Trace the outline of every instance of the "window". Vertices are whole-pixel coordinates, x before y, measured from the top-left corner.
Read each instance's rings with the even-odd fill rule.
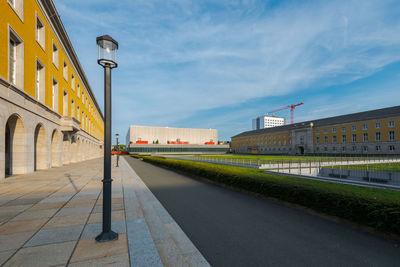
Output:
[[[80,85],[78,82],[77,87],[77,95],[79,99],[80,97]]]
[[[63,96],[63,116],[68,116],[68,95],[66,91],[64,89]]]
[[[56,67],[58,70],[59,64],[59,51],[57,46],[54,42],[53,40],[53,52],[52,57],[53,63]]]
[[[389,138],[389,141],[394,141],[395,139],[395,132],[393,131],[389,131],[388,136],[389,136],[388,140]]]
[[[318,137],[316,137],[316,144],[319,144],[320,140],[320,138]]]
[[[341,130],[342,132],[346,132],[346,127],[342,127]]]
[[[11,6],[20,18],[22,21],[23,15],[23,0],[8,0],[9,5]]]
[[[45,72],[43,64],[37,59],[36,62],[36,99],[40,101],[41,103],[45,103]]]
[[[75,117],[75,103],[73,99],[71,99],[71,117]]]
[[[376,151],[381,151],[381,146],[379,145],[376,146]]]
[[[328,130],[326,129],[324,129],[324,133],[327,134],[328,132]]]
[[[376,132],[375,135],[375,141],[381,141],[381,133],[380,132]]]
[[[337,137],[336,136],[332,136],[332,143],[336,143],[337,141]]]
[[[381,125],[380,123],[375,123],[375,127],[376,129],[380,129]]]
[[[395,146],[394,145],[390,145],[389,147],[389,151],[395,151]]]
[[[63,66],[63,76],[66,81],[68,80],[68,66],[65,60],[64,59]]]
[[[9,81],[14,85],[18,86],[22,88],[23,86],[23,73],[24,69],[23,64],[23,44],[22,40],[18,37],[16,33],[10,28],[9,31]]]
[[[82,126],[80,127],[84,128],[84,119],[85,121],[84,111],[82,111],[81,122],[81,123]]]
[[[346,135],[342,135],[342,143],[346,143]]]
[[[328,136],[325,136],[324,139],[324,143],[327,144],[328,142]]]
[[[53,77],[52,95],[52,107],[54,111],[58,112],[58,84],[57,79],[56,81]]]
[[[368,124],[363,124],[363,130],[367,130],[368,128]]]
[[[332,128],[332,133],[336,133],[336,128]]]
[[[368,133],[363,133],[363,142],[368,142]]]
[[[43,23],[38,15],[36,13],[36,40],[43,49],[45,49],[45,28]]]
[[[357,127],[356,126],[352,126],[352,131],[356,131]]]
[[[395,124],[394,121],[389,121],[388,123],[388,127],[394,127]]]
[[[75,91],[75,79],[74,74],[71,74],[71,86],[73,91]]]
[[[368,152],[368,146],[363,146],[363,150],[364,152]]]
[[[332,147],[332,150],[335,151],[336,151],[336,147]]]
[[[357,139],[356,136],[357,138],[356,134],[352,134],[352,142],[357,142]]]
[[[324,151],[327,151],[329,149],[326,147],[324,147]]]
[[[319,134],[321,132],[318,130],[316,130],[316,134]]]
[[[346,147],[342,147],[342,151],[345,152],[346,151]]]
[[[78,104],[77,109],[77,118],[80,122],[81,119],[80,108]]]
[[[352,151],[356,151],[357,149],[357,147],[356,146],[352,146]]]

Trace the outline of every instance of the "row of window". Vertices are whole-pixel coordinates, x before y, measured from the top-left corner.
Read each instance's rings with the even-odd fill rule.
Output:
[[[395,126],[395,122],[393,121],[389,121],[387,126],[391,128]],[[375,123],[375,129],[380,129],[381,127],[381,123]],[[363,124],[362,129],[364,130],[368,130],[368,124]],[[353,125],[351,128],[352,131],[356,131],[357,130],[357,126]],[[345,127],[341,127],[341,131],[344,132],[346,132],[347,128]],[[337,128],[332,128],[332,133],[336,133],[337,132]],[[328,132],[328,129],[324,129],[323,132],[325,134],[329,133]],[[320,132],[320,130],[316,130],[316,134],[319,134]]]
[[[9,30],[9,81],[14,85],[22,87],[23,83],[24,72],[23,65],[24,55],[23,40],[19,37],[15,31],[10,27]],[[37,57],[36,59],[35,98],[41,103],[45,104],[45,65]],[[36,41],[44,51],[45,49],[45,25],[36,13]],[[81,118],[80,107],[77,105],[77,113],[75,117],[75,103],[74,99],[71,99],[71,116],[76,118],[81,121],[82,119],[82,125],[85,130],[91,130],[92,124],[82,110],[82,117]],[[91,113],[93,109],[89,102],[84,90],[80,91],[80,84],[76,83],[74,74],[72,72],[71,77],[71,87],[74,92],[76,88],[78,98],[82,98],[82,102]],[[52,109],[58,112],[58,94],[59,90],[58,86],[58,82],[53,76],[52,89]],[[58,70],[59,54],[59,49],[53,40],[52,50],[52,62]],[[15,0],[14,1],[8,0],[10,5],[19,15],[18,11],[23,13],[23,1]],[[63,104],[63,115],[67,117],[69,109],[68,100],[68,94],[64,89]],[[68,65],[64,59],[63,70],[64,79],[68,82]],[[95,116],[96,121],[99,121],[99,117]]]
[[[395,141],[395,132],[393,131],[389,131],[388,134],[388,140],[386,141]],[[368,133],[363,133],[362,137],[362,141],[365,142],[369,142]],[[375,141],[382,141],[381,138],[381,132],[376,132],[375,135]],[[346,135],[342,135],[341,139],[341,143],[346,143],[347,141],[347,137]],[[352,137],[351,142],[357,142],[357,134],[352,134]],[[337,143],[337,136],[332,136],[332,143]],[[329,140],[328,136],[324,136],[324,143],[328,143],[329,142],[328,138]],[[319,144],[320,142],[320,137],[316,137],[316,144]]]
[[[352,146],[351,149],[352,152],[360,151],[367,152],[369,151],[369,147],[367,146],[363,146],[359,147],[355,146]],[[346,147],[336,148],[338,147],[333,147],[332,146],[331,151],[336,152],[346,152],[347,150],[347,148]],[[328,147],[322,147],[324,148],[316,147],[316,151],[318,152],[322,151],[326,152],[328,151]],[[395,151],[396,147],[394,145],[390,145],[387,147],[389,151]],[[382,146],[380,145],[376,145],[375,147],[375,151],[382,151]]]

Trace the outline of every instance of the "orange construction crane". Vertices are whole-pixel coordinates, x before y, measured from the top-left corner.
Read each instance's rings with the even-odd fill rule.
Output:
[[[294,122],[294,110],[296,107],[304,104],[302,101],[301,103],[295,104],[293,104],[279,108],[275,110],[267,112],[269,114],[279,111],[284,110],[290,108],[291,114],[291,124],[295,123]]]

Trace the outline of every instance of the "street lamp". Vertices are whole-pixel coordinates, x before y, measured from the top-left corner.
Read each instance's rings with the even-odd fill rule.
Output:
[[[116,165],[116,167],[119,167],[118,163],[119,161],[119,145],[118,141],[119,135],[117,132],[116,137],[117,152]]]
[[[105,86],[104,103],[105,115],[104,148],[104,174],[102,182],[103,182],[103,218],[102,233],[96,237],[96,241],[103,242],[117,240],[119,235],[111,230],[111,198],[111,187],[112,183],[111,174],[111,69],[117,67],[117,55],[118,43],[113,38],[108,35],[104,35],[96,38],[96,42],[98,46],[98,64],[104,67],[104,82]]]

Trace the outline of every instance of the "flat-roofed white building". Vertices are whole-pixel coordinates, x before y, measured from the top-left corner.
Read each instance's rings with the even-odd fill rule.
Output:
[[[142,126],[134,125],[130,125],[126,138],[126,142],[127,146],[131,144],[172,144],[193,145],[216,144],[218,141],[218,131],[215,129],[197,129],[187,128],[165,127]]]
[[[285,125],[285,118],[275,116],[271,116],[263,115],[264,116],[260,116],[252,120],[252,128],[253,130],[257,130],[267,128],[280,126]]]

